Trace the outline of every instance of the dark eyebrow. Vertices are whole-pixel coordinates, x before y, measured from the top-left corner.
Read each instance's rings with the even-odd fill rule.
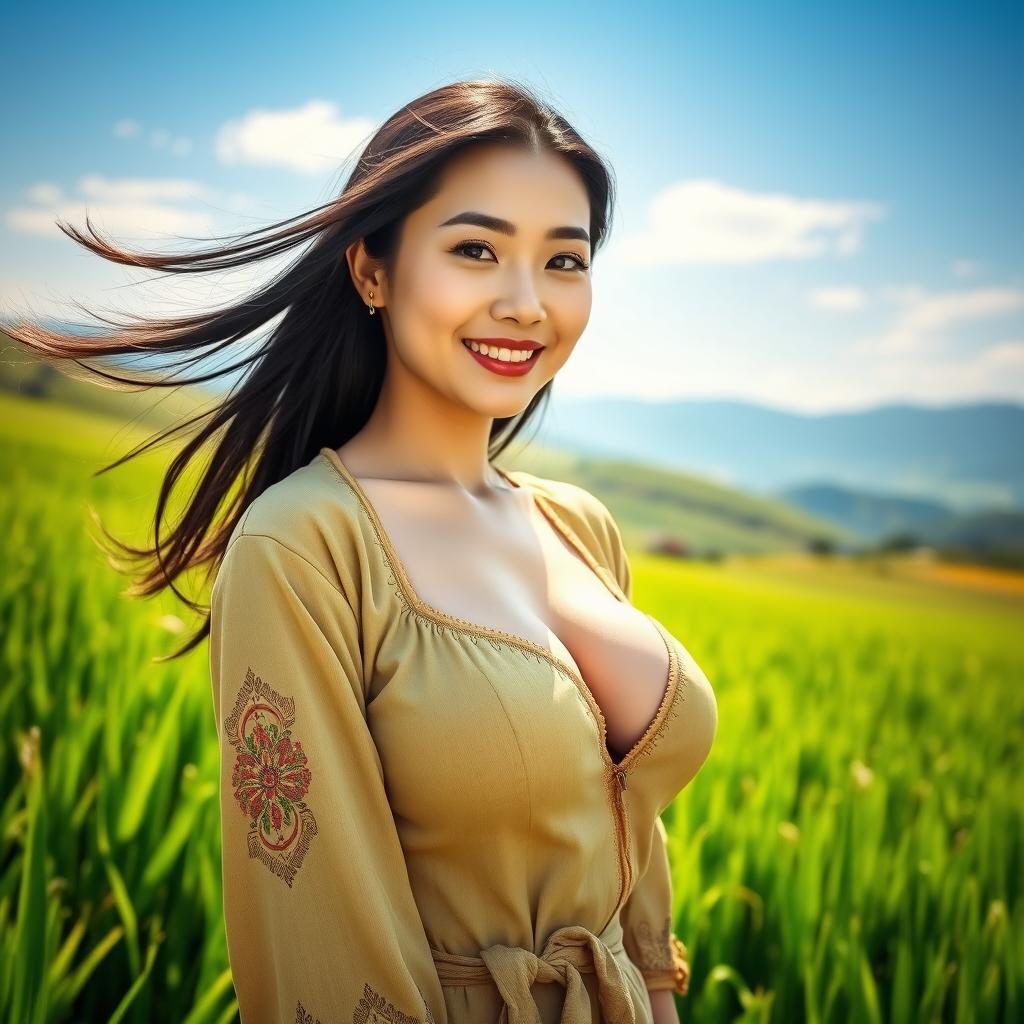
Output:
[[[461,224],[483,227],[513,237],[516,233],[516,227],[509,221],[479,212],[467,211],[454,216],[440,224],[439,227]],[[583,241],[590,245],[590,237],[588,232],[581,227],[571,226],[561,226],[550,229],[545,235],[545,239],[574,239]]]

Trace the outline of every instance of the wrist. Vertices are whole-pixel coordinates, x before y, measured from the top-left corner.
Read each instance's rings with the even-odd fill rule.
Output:
[[[676,1008],[673,990],[666,988],[648,990],[652,1011],[653,1024],[678,1024],[678,1014]]]

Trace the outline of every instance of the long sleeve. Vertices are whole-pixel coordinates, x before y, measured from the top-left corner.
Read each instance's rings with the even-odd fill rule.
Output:
[[[672,888],[666,829],[660,817],[655,822],[656,836],[647,868],[637,881],[621,912],[625,949],[640,971],[649,990],[672,989],[683,996],[687,993],[690,972],[686,948],[672,930]]]
[[[339,587],[302,556],[271,536],[242,533],[232,538],[211,593],[210,667],[221,758],[221,813],[224,908],[229,959],[243,1024],[386,1020],[414,1024],[446,1020],[443,994],[408,878],[407,867],[385,789],[381,763],[367,723],[360,636],[353,608]]]

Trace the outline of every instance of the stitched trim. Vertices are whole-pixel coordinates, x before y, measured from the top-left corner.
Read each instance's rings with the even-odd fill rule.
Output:
[[[669,675],[674,684],[667,688],[654,718],[638,741],[629,757],[630,764],[650,755],[666,730],[667,722],[677,716],[679,712],[678,704],[686,702],[686,694],[691,681],[683,669],[677,654],[666,631],[656,619],[651,619],[662,634],[668,648],[671,665]]]
[[[369,498],[344,464],[329,457],[324,449],[319,456],[353,492],[371,525],[374,539],[390,570],[387,581],[395,590],[408,613],[426,622],[440,632],[448,631],[455,637],[469,635],[489,640],[498,650],[503,643],[548,662],[561,671],[575,683],[585,697],[598,724],[605,759],[611,770],[626,770],[661,727],[677,690],[678,660],[666,630],[656,619],[645,613],[661,636],[669,657],[666,685],[661,702],[653,720],[640,738],[619,762],[613,761],[607,749],[607,727],[603,712],[580,673],[548,649],[520,635],[463,619],[429,605],[417,595]],[[545,497],[532,492],[555,529],[562,533],[572,546],[620,601],[627,600],[613,575],[599,563],[570,527],[562,522]],[[523,486],[496,466],[497,471],[517,487]]]
[[[653,616],[645,613],[660,635],[668,653],[667,681],[657,712],[642,735],[620,761],[614,761],[608,749],[606,720],[598,702],[580,674],[550,650],[517,634],[465,620],[429,605],[418,596],[372,502],[334,449],[324,447],[318,455],[353,493],[372,528],[375,540],[390,570],[388,581],[394,588],[406,612],[426,622],[439,633],[447,629],[454,638],[469,635],[485,638],[494,645],[506,644],[547,661],[571,679],[584,698],[596,722],[599,735],[599,752],[605,766],[606,785],[611,799],[615,831],[618,839],[620,888],[616,912],[628,897],[633,878],[629,858],[629,830],[623,793],[629,769],[656,741],[665,723],[674,712],[673,706],[680,687],[679,663],[668,632]],[[541,511],[619,601],[628,602],[614,575],[601,565],[572,529],[561,520],[551,503],[534,489],[528,490]],[[495,465],[500,475],[517,488],[523,485]]]

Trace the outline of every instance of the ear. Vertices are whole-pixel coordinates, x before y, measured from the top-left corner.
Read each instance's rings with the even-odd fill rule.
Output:
[[[353,284],[363,303],[368,304],[370,300],[369,292],[373,290],[373,303],[376,309],[386,306],[386,285],[384,273],[379,263],[367,253],[363,239],[359,239],[346,249],[345,256]]]

